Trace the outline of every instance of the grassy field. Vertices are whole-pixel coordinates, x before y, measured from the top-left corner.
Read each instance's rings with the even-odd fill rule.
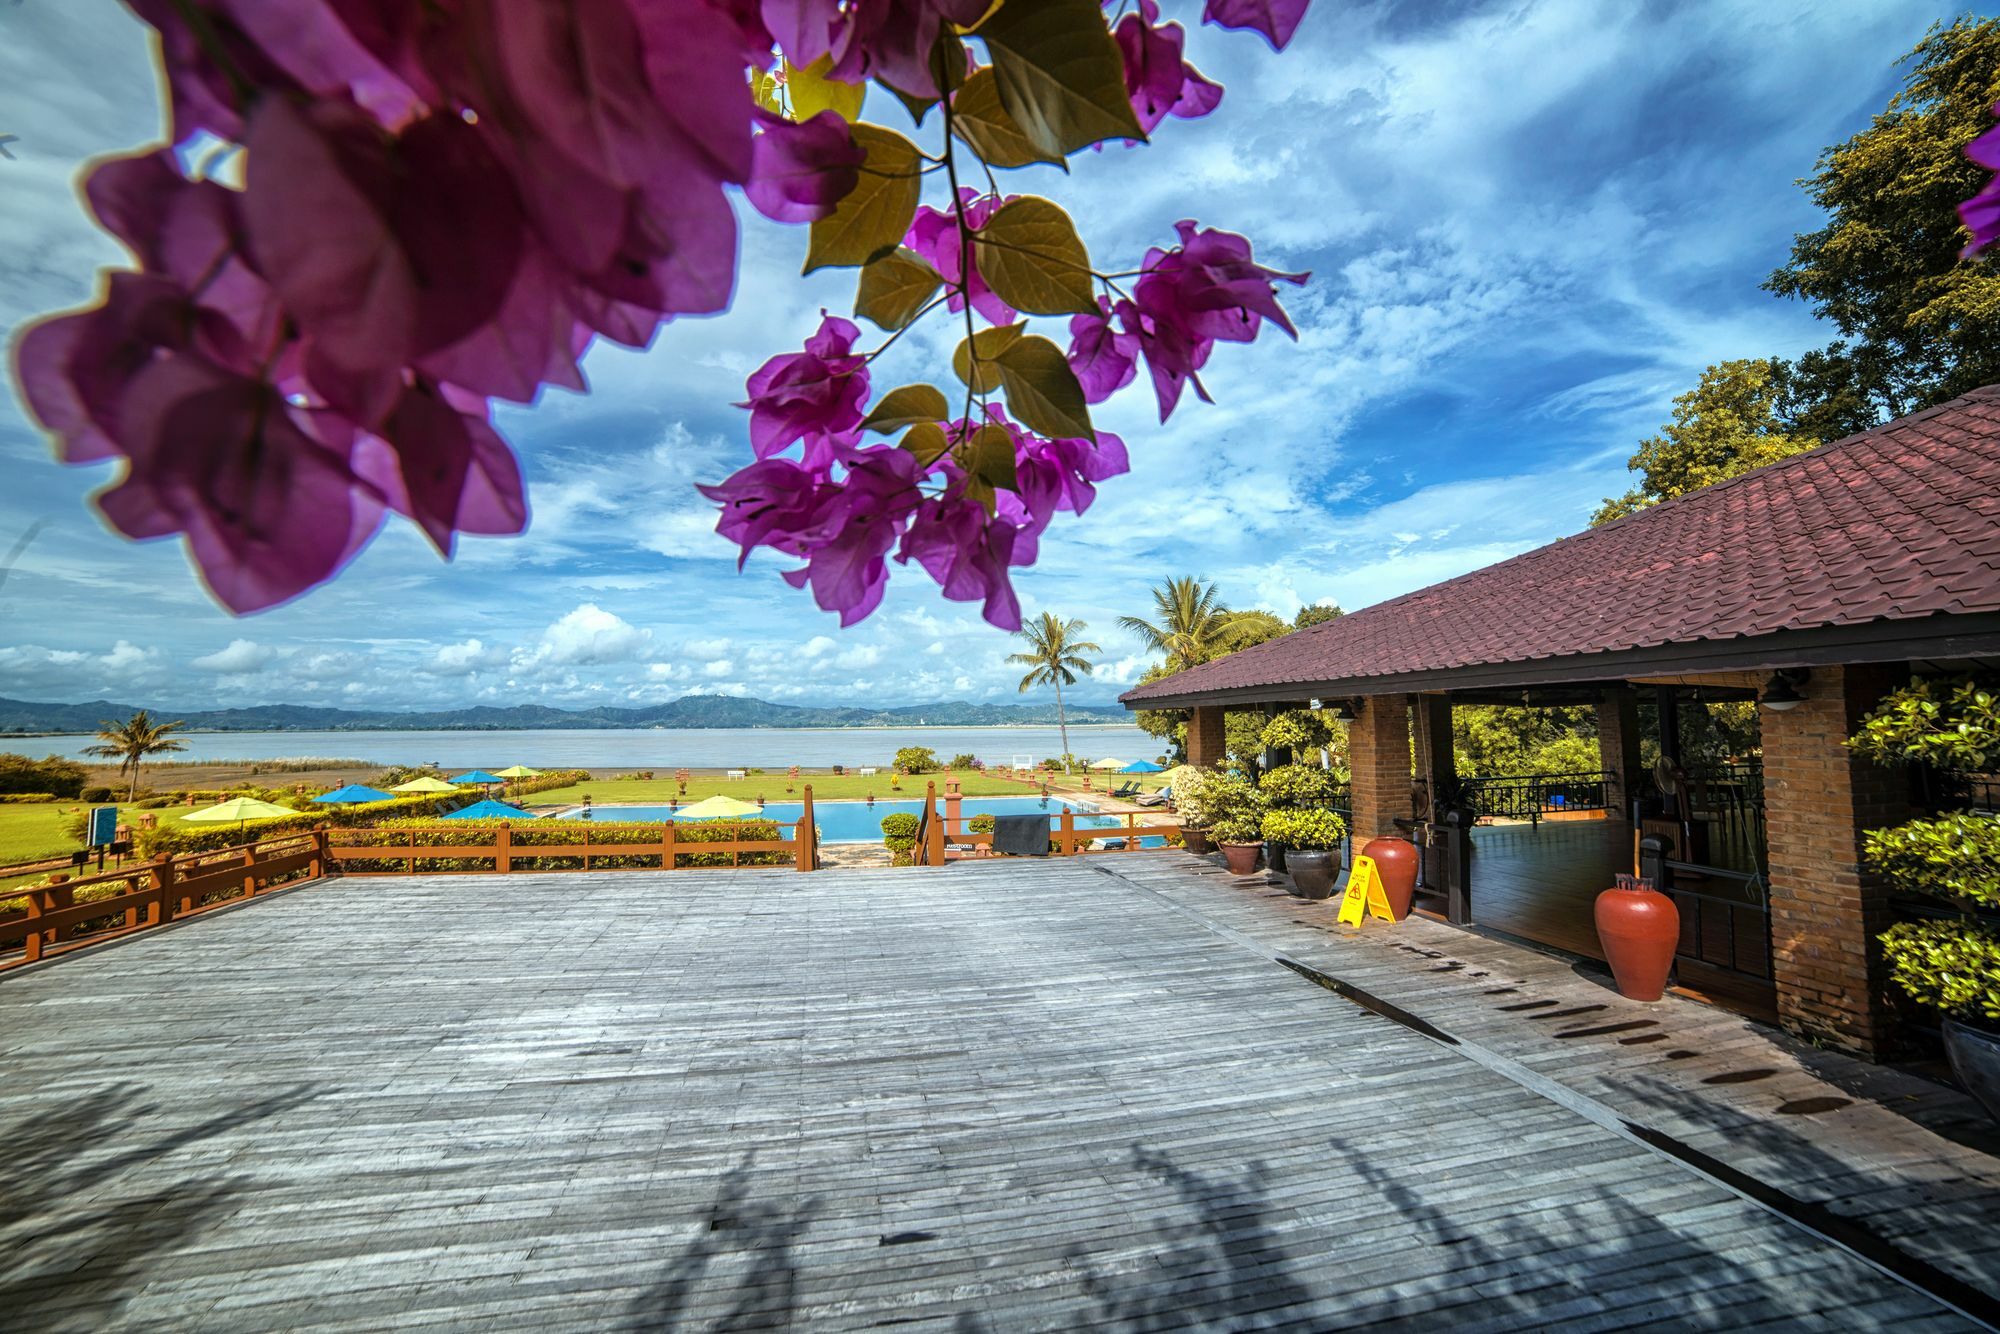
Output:
[[[798,800],[808,783],[816,800],[885,799],[891,795],[921,798],[927,783],[935,781],[942,793],[944,776],[937,774],[902,777],[899,788],[892,786],[892,775],[885,771],[870,777],[816,773],[792,779],[782,771],[751,775],[739,780],[697,775],[690,777],[686,795],[690,801],[721,794],[752,802],[761,796],[770,801]],[[678,798],[679,789],[670,772],[653,780],[602,779],[535,794],[527,800],[537,806],[576,804],[587,793],[595,804],[663,804]],[[1037,790],[1032,784],[969,773],[961,776],[962,790],[966,796],[1025,795]]]
[[[0,865],[67,853],[82,845],[62,830],[63,813],[84,806],[83,802],[66,801],[46,804],[0,804]],[[166,807],[147,812],[158,816],[163,827],[176,824],[188,807]],[[138,809],[121,806],[120,824],[134,824]]]

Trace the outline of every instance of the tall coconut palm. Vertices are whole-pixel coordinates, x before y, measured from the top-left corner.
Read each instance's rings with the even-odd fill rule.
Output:
[[[93,756],[118,759],[121,773],[130,770],[129,800],[135,800],[140,764],[150,755],[185,750],[185,743],[170,735],[186,726],[182,721],[156,722],[146,710],[139,710],[121,724],[102,719],[97,736],[102,744],[85,747],[85,753]]]
[[[1152,590],[1157,619],[1152,621],[1134,616],[1120,617],[1120,627],[1138,636],[1149,650],[1162,654],[1169,671],[1181,671],[1283,632],[1284,624],[1265,612],[1233,612],[1221,603],[1217,587],[1193,577],[1175,578]]]
[[[1102,653],[1101,646],[1080,638],[1087,625],[1080,619],[1063,620],[1045,611],[1036,620],[1028,622],[1017,634],[1030,643],[1030,650],[1009,656],[1008,662],[1027,665],[1032,669],[1021,680],[1019,690],[1023,693],[1036,686],[1054,685],[1065,771],[1069,770],[1070,749],[1067,738],[1065,707],[1062,692],[1064,685],[1074,685],[1078,675],[1092,675],[1096,663],[1082,655]]]

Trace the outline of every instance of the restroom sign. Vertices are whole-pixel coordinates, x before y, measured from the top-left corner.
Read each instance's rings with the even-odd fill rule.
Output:
[[[1341,924],[1361,926],[1365,915],[1372,915],[1386,921],[1394,922],[1395,918],[1388,902],[1379,872],[1373,859],[1365,855],[1356,855],[1337,920]]]

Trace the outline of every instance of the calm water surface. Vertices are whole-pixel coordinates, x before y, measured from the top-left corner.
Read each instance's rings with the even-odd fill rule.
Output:
[[[1057,727],[931,728],[864,729],[686,729],[474,731],[313,731],[204,733],[185,736],[187,749],[163,760],[257,760],[302,757],[359,759],[390,766],[434,762],[449,768],[527,766],[649,769],[808,766],[886,766],[901,746],[928,746],[945,759],[967,752],[989,763],[1035,762],[1061,753]],[[1086,758],[1156,759],[1162,744],[1130,724],[1070,727],[1071,748]],[[0,740],[0,749],[83,758],[83,749],[96,738],[78,735]]]

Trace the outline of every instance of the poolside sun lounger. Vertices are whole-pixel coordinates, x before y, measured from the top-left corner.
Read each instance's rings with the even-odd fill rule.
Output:
[[[1170,787],[1164,786],[1155,792],[1149,795],[1134,798],[1135,804],[1150,807],[1155,807],[1169,804],[1171,791]]]

